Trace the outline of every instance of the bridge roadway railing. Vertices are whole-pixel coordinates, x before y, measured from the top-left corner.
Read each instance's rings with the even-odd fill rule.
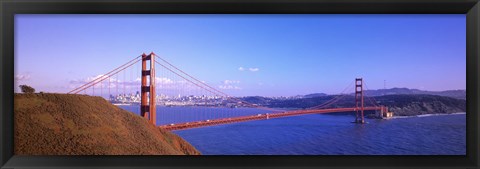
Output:
[[[355,107],[351,108],[343,108],[323,109],[301,110],[290,111],[278,113],[268,114],[264,114],[244,116],[235,117],[218,119],[190,122],[175,124],[158,126],[161,128],[172,131],[173,130],[182,130],[186,129],[202,127],[218,125],[234,123],[249,121],[259,120],[263,120],[273,118],[278,118],[292,116],[310,114],[326,113],[330,113],[347,112],[356,111]],[[383,107],[364,107],[364,110],[381,110]]]

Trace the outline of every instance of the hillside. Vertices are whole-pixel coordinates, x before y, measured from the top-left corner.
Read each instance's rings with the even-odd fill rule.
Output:
[[[14,151],[15,155],[168,155],[199,155],[200,153],[192,146],[177,135],[154,126],[141,117],[114,106],[101,97],[95,97],[83,95],[61,94],[15,94],[14,114],[15,118]]]
[[[378,102],[382,105],[388,106],[390,111],[396,112],[395,115],[400,116],[419,115],[424,114],[441,113],[449,113],[466,112],[466,100],[461,99],[457,99],[449,97],[430,95],[418,94],[420,95],[387,95],[383,96],[375,97]]]
[[[403,116],[427,114],[449,113],[466,112],[466,100],[462,99],[457,99],[450,97],[421,94],[400,94],[398,95],[390,95],[371,97],[372,98],[365,97],[365,106],[373,106],[371,101],[376,101],[378,104],[388,106],[390,110],[394,112],[395,116]],[[271,100],[265,104],[265,102],[257,103],[263,106],[279,108],[307,108],[323,104],[337,96],[330,95],[326,96],[323,96],[311,98],[307,98],[284,100]],[[347,95],[335,103],[323,108],[355,107],[354,96]]]
[[[408,95],[416,94],[433,95],[449,97],[466,100],[466,90],[455,90],[435,91],[427,91],[415,89],[403,88],[390,88],[392,89],[387,89],[369,90],[365,90],[365,95],[370,96],[376,96],[391,95],[410,94]]]

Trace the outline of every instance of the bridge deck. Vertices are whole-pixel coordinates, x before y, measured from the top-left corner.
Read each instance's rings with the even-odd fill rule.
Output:
[[[356,111],[356,108],[335,108],[331,109],[323,109],[301,110],[289,111],[285,112],[268,114],[254,115],[236,117],[228,118],[217,119],[206,121],[201,121],[182,123],[171,125],[166,125],[158,126],[164,129],[172,131],[173,130],[182,130],[202,127],[218,125],[234,123],[249,121],[259,120],[263,120],[273,118],[277,118],[293,116],[309,114],[329,113],[344,112]],[[381,110],[383,107],[364,107],[364,110]]]

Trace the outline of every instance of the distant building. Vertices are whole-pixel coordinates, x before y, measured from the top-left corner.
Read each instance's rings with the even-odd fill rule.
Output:
[[[385,115],[386,118],[390,118],[393,117],[393,112],[386,112]]]
[[[387,119],[393,117],[394,112],[393,114],[393,112],[389,112],[387,108],[387,111],[382,111],[384,110],[380,111],[377,111],[376,114],[377,117],[383,119]]]

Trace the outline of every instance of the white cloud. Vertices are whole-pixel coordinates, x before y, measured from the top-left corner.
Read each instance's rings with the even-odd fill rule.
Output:
[[[101,74],[99,75],[93,76],[82,79],[75,79],[70,81],[70,84],[82,84],[87,83],[93,81],[100,82],[98,81],[103,80],[103,82],[109,82],[107,81],[114,82],[121,82],[114,77],[113,76],[109,78],[108,76]]]
[[[156,76],[155,81],[157,84],[160,83],[167,84],[171,84],[176,83],[171,79],[163,77],[157,77]],[[179,80],[178,82],[180,82]]]
[[[237,80],[224,80],[223,83],[224,85],[233,84],[237,84],[241,82]]]
[[[259,68],[251,68],[253,67],[249,68],[239,67],[238,70],[241,71],[246,71],[247,70],[251,72],[255,72],[259,71]]]
[[[107,87],[113,88],[117,87],[117,83],[119,87],[123,87],[124,83],[126,88],[133,88],[130,86],[132,86],[138,83],[134,81],[136,80],[130,81],[126,81],[125,83],[114,76],[108,77],[107,75],[101,74],[99,75],[93,76],[82,79],[75,79],[70,81],[69,84],[70,82],[69,88],[76,88],[84,85],[85,84],[93,81],[97,83],[93,86],[96,88],[109,88]]]
[[[249,71],[254,72],[259,71],[259,68],[249,68]]]
[[[219,85],[220,90],[221,89],[234,90],[240,90],[243,88],[237,87],[239,86],[227,85]]]
[[[225,80],[221,82],[223,83],[222,84],[218,86],[221,89],[234,90],[238,90],[243,89],[236,85],[240,83],[240,81],[238,80]]]
[[[29,80],[31,76],[28,74],[16,74],[14,79],[17,81]]]

